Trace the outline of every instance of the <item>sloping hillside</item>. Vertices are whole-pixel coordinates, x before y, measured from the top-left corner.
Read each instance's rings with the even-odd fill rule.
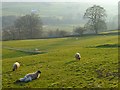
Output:
[[[2,67],[3,73],[2,72],[3,77],[2,80],[3,88],[55,88],[64,88],[62,87],[71,88],[81,88],[85,87],[90,88],[117,88],[118,86],[118,36],[116,35],[105,35],[101,36],[95,36],[75,37],[64,38],[50,39],[26,40],[6,41],[3,42],[3,58],[2,62],[3,68]],[[37,70],[41,70],[41,77],[38,79],[28,83],[19,83],[17,84],[13,82],[21,77],[25,77],[23,76],[28,73],[34,72]],[[4,47],[18,48],[16,49],[27,50],[33,50],[36,48],[40,51],[45,51],[46,53],[31,55],[27,53],[23,53],[15,50],[9,50]],[[17,71],[13,72],[12,71],[12,64],[16,61],[20,62],[21,66]],[[76,61],[74,57],[74,54],[79,51],[82,57],[80,61]]]

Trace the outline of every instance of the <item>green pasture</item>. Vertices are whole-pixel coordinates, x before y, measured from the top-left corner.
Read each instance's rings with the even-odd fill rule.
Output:
[[[73,37],[63,38],[43,39],[22,40],[7,41],[3,41],[2,56],[3,57],[2,62],[2,82],[3,88],[117,88],[118,86],[118,35],[101,35],[97,36],[93,36]],[[41,76],[39,79],[26,83],[14,83],[17,79],[21,78],[28,73],[34,72],[37,70],[41,70]],[[44,52],[46,53],[38,54],[30,54],[25,52],[21,52],[18,50],[13,50],[16,49],[27,50],[34,51],[35,48],[39,49],[39,51]],[[21,66],[18,70],[13,72],[12,70],[12,66],[14,62],[15,62],[18,61],[21,65]],[[80,52],[81,56],[82,57],[80,61],[76,61],[74,57],[74,56],[76,52]],[[8,49],[8,47],[14,49]]]

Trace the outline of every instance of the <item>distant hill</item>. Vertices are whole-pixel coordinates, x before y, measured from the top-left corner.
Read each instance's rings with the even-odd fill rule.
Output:
[[[73,24],[77,24],[82,25],[87,22],[85,21],[87,20],[83,19],[83,14],[84,16],[85,11],[87,8],[92,6],[94,4],[90,3],[62,3],[58,2],[60,3],[50,2],[52,3],[48,2],[38,2],[40,3],[36,2],[3,2],[2,5],[2,16],[14,16],[16,17],[26,15],[26,14],[30,14],[31,12],[38,13],[40,16],[45,26],[46,25],[58,25]],[[115,5],[114,7],[109,5],[99,5],[105,8],[107,13],[108,19],[107,17],[107,21],[109,21],[109,23],[113,23],[109,20],[114,17],[114,19],[117,14],[117,8]],[[118,21],[113,21],[116,22]]]

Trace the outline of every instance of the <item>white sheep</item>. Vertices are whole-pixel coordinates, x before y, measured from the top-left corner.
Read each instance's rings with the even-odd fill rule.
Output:
[[[21,78],[15,82],[28,82],[36,79],[40,77],[41,70],[40,72],[39,70],[34,73],[30,73],[25,75],[24,78]]]
[[[17,70],[20,66],[21,65],[17,62],[16,61],[13,65],[13,71]]]
[[[81,57],[80,53],[76,53],[75,56],[76,60],[80,60],[81,58]]]
[[[39,51],[39,49],[35,48],[35,51]]]

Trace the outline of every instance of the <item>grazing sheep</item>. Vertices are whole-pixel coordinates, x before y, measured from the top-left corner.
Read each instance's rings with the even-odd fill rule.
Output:
[[[75,39],[78,40],[78,38]]]
[[[34,73],[30,73],[24,76],[24,78],[21,78],[15,82],[28,82],[36,79],[40,77],[41,70],[40,72],[39,70]]]
[[[16,61],[13,65],[13,71],[17,70],[20,66],[21,65],[17,62]]]
[[[39,51],[39,49],[35,48],[35,51]]]
[[[80,53],[76,53],[75,56],[76,60],[80,60],[81,58],[81,57]]]

